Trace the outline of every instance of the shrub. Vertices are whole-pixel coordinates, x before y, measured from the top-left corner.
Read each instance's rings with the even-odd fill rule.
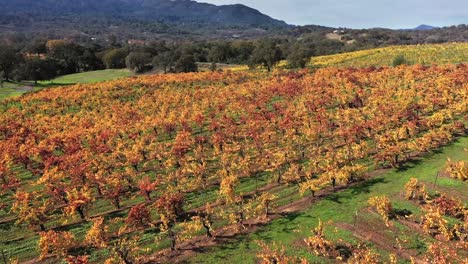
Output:
[[[404,65],[408,64],[406,58],[402,55],[398,55],[395,57],[394,58],[392,62],[392,66],[394,67],[402,65]]]
[[[369,204],[375,208],[379,214],[383,219],[387,227],[391,225],[389,221],[392,216],[393,210],[393,208],[388,197],[384,196],[374,196],[369,199]]]

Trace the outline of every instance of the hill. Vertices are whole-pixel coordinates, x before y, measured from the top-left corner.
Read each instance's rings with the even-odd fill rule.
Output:
[[[296,210],[307,210],[312,203],[319,202],[321,217],[334,215],[333,219],[352,219],[352,208],[369,210],[363,203],[374,185],[387,191],[399,190],[410,175],[402,174],[417,157],[448,144],[465,135],[467,65],[445,65],[428,67],[414,66],[356,69],[324,68],[315,72],[304,70],[296,72],[278,71],[272,74],[254,71],[174,74],[131,77],[108,82],[46,89],[0,102],[0,164],[2,194],[0,198],[0,242],[5,246],[4,255],[26,260],[53,262],[68,256],[87,258],[93,263],[116,263],[125,262],[172,263],[181,262],[177,257],[204,252],[221,241],[230,243],[223,249],[229,251],[230,244],[235,252],[248,251],[248,258],[231,263],[254,263],[255,248],[239,246],[236,235],[250,233],[276,219],[273,228],[290,234],[287,239],[300,238],[318,220],[316,215],[304,226],[285,226],[298,216]],[[395,168],[389,179],[374,179],[384,168]],[[330,204],[349,205],[352,200],[360,202],[344,211],[339,207],[328,210]],[[211,256],[194,262],[217,263],[224,257]],[[280,241],[280,237],[259,236],[259,240],[269,243]],[[287,244],[308,252],[302,242],[288,240]],[[451,179],[450,185],[463,194],[463,184]],[[326,260],[309,251],[306,256],[309,261]],[[458,146],[450,157],[462,157]],[[121,249],[133,254],[113,254]],[[356,252],[353,244],[347,257]],[[402,247],[411,248],[413,239]]]
[[[412,30],[430,30],[438,28],[439,27],[436,27],[428,25],[422,24]]]
[[[31,32],[46,32],[49,26],[59,32],[64,30],[80,31],[85,34],[91,34],[96,31],[102,31],[106,29],[118,28],[120,31],[134,29],[142,33],[189,33],[194,30],[198,32],[209,29],[252,29],[256,28],[266,30],[287,28],[288,26],[285,22],[274,19],[254,9],[241,4],[216,6],[216,5],[187,0],[105,0],[101,1],[87,0],[72,1],[64,0],[0,0],[0,5],[2,6],[0,24],[7,30]]]
[[[33,82],[13,82],[4,83],[2,88],[0,86],[0,100],[6,98],[20,96],[21,94],[49,87],[69,85],[75,84],[90,83],[100,82],[105,81],[117,79],[133,75],[133,73],[126,69],[108,69],[106,70],[92,71],[61,76],[49,81],[43,81],[38,84],[34,84]]]
[[[468,189],[467,184],[455,179],[441,178],[434,187],[435,176],[437,172],[446,170],[446,159],[468,161],[468,153],[466,149],[468,138],[464,137],[450,145],[414,161],[405,170],[388,170],[378,174],[366,183],[359,184],[341,192],[333,194],[323,194],[323,199],[306,203],[305,209],[291,213],[287,218],[274,219],[270,223],[259,226],[255,232],[237,236],[189,258],[183,263],[217,263],[217,260],[222,259],[228,262],[247,264],[259,263],[262,257],[288,258],[289,263],[305,263],[300,261],[293,262],[295,256],[312,263],[350,263],[343,261],[338,262],[333,256],[324,256],[319,250],[317,254],[303,242],[306,238],[315,237],[313,233],[320,222],[324,225],[318,241],[329,245],[330,254],[335,254],[333,247],[340,248],[345,252],[359,246],[367,250],[372,258],[381,261],[371,262],[367,259],[351,263],[410,263],[410,259],[415,263],[441,263],[441,260],[449,260],[445,263],[462,263],[468,253],[459,246],[450,247],[461,241],[451,241],[447,242],[436,233],[437,239],[422,230],[418,222],[429,210],[415,201],[404,199],[405,187],[410,180],[416,178],[421,186],[426,185],[430,196],[442,195],[443,198],[435,201],[448,200],[456,204],[458,200],[464,202],[468,199]],[[388,228],[379,214],[369,206],[368,200],[376,195],[388,197],[395,211],[401,211],[411,214],[407,217],[401,216],[392,219]],[[444,245],[440,248],[445,251],[450,249],[451,254],[444,254],[436,260],[430,252],[434,246],[440,245],[440,239]],[[463,220],[452,216],[443,216],[451,221],[463,224]],[[257,242],[262,240],[268,249]],[[397,262],[391,262],[391,254]]]
[[[332,66],[339,67],[357,67],[380,66],[390,66],[396,56],[402,55],[408,64],[421,64],[426,65],[435,64],[458,63],[468,63],[468,43],[448,43],[446,44],[405,45],[393,46],[338,54],[314,57],[311,62],[311,66],[318,67],[328,67]]]
[[[314,25],[302,26],[294,26],[273,18],[247,6],[239,4],[218,6],[189,0],[105,0],[101,1],[85,0],[76,1],[58,0],[20,0],[14,1],[0,0],[0,37],[7,42],[14,42],[24,38],[65,38],[80,42],[91,42],[103,44],[112,43],[117,40],[138,42],[156,40],[193,40],[220,39],[249,39],[263,37],[306,39],[311,37],[327,41],[326,35],[338,29]],[[340,29],[340,39],[327,46],[345,45],[349,50],[355,47],[368,48],[388,45],[405,44],[438,43],[468,41],[468,27],[463,25],[427,30],[419,30],[361,29]]]

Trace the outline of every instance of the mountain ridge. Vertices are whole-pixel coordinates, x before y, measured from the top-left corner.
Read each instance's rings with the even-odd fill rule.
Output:
[[[30,15],[35,19],[46,16],[55,17],[60,17],[66,15],[71,15],[89,17],[88,16],[135,19],[146,21],[154,21],[166,23],[194,23],[210,25],[215,24],[219,27],[230,27],[235,26],[271,28],[285,28],[289,26],[286,22],[272,18],[255,9],[241,4],[225,5],[216,5],[189,0],[102,0],[98,1],[92,0],[79,0],[75,1],[63,0],[0,0],[2,7],[0,14],[7,15]]]
[[[429,30],[435,29],[439,28],[434,26],[423,24],[422,24],[418,26],[413,29],[414,30]]]

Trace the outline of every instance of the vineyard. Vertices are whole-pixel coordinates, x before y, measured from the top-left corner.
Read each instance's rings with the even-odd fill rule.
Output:
[[[467,217],[466,208],[462,201],[467,200],[466,189],[454,189],[447,194],[447,187],[451,184],[455,184],[459,181],[458,174],[453,172],[453,167],[460,165],[465,161],[453,162],[449,161],[441,167],[439,183],[433,181],[435,175],[417,175],[422,181],[411,176],[412,173],[424,173],[418,169],[412,169],[402,174],[398,174],[401,178],[396,179],[399,189],[379,191],[386,194],[379,196],[368,195],[359,201],[358,212],[347,219],[336,217],[331,217],[339,222],[329,221],[325,223],[319,217],[316,224],[308,234],[303,234],[304,238],[295,242],[294,250],[287,250],[281,244],[275,243],[269,245],[258,240],[254,240],[258,245],[256,256],[264,263],[303,263],[307,255],[315,255],[314,261],[319,262],[348,259],[348,263],[399,263],[406,261],[413,263],[465,263],[468,256],[467,248]],[[466,156],[467,149],[456,151],[458,155]],[[325,213],[313,212],[308,213],[328,218]],[[440,162],[434,159],[428,162],[439,166]],[[393,188],[392,184],[386,184],[386,188]],[[467,176],[465,167],[464,175]]]
[[[394,46],[353,52],[340,54],[316,57],[312,59],[312,66],[317,67],[328,67],[332,66],[341,67],[357,67],[380,66],[391,66],[394,58],[398,56],[404,56],[408,64],[421,64],[425,65],[453,63],[466,63],[468,60],[468,43],[445,43],[447,44],[410,45]]]
[[[182,257],[179,249],[195,241],[205,241],[197,247],[216,246],[216,239],[252,232],[255,227],[288,217],[294,206],[314,207],[313,202],[373,181],[376,174],[384,170],[403,170],[418,158],[459,140],[466,143],[468,103],[468,65],[460,64],[440,66],[409,66],[353,69],[325,68],[315,71],[236,72],[172,74],[134,77],[108,82],[46,89],[0,102],[0,232],[3,255],[14,261],[46,261],[65,260],[70,263],[104,262],[117,263],[171,262],[171,258]],[[424,191],[423,183],[413,181],[408,187],[406,204],[431,211],[430,220],[421,220],[424,234],[466,248],[466,208],[457,199]],[[364,245],[357,246],[330,240],[323,228],[332,224],[321,222],[303,242],[299,242],[315,258],[361,261],[378,258]],[[369,208],[385,228],[403,224],[414,225],[389,198],[381,196],[369,201]],[[455,159],[448,163],[442,178],[458,183],[466,188],[466,163]],[[297,259],[261,240],[259,258],[268,263],[281,263],[282,258]],[[466,61],[466,43],[446,47]],[[394,257],[409,260],[416,252],[400,250]],[[445,249],[434,243],[432,261],[436,261]],[[440,208],[443,203],[456,204],[453,215],[450,208]],[[442,214],[451,217],[449,224],[443,224]]]

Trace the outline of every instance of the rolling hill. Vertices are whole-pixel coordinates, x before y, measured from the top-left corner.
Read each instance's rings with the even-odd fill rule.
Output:
[[[402,188],[412,176],[429,182],[443,167],[447,158],[464,158],[463,150],[466,130],[463,120],[467,113],[466,100],[467,65],[446,65],[429,67],[407,66],[378,69],[349,69],[327,68],[316,71],[280,72],[270,74],[255,71],[148,75],[106,82],[45,89],[0,102],[0,148],[3,194],[0,198],[0,244],[5,245],[4,254],[21,262],[48,263],[57,262],[67,256],[89,259],[89,263],[133,263],[183,263],[183,252],[198,251],[192,263],[220,263],[214,253],[231,263],[256,263],[257,250],[253,240],[236,240],[240,235],[253,234],[264,225],[273,236],[256,236],[255,240],[284,243],[313,263],[328,263],[327,256],[318,256],[296,240],[305,238],[321,216],[328,229],[335,227],[325,221],[331,219],[345,227],[338,235],[353,241],[348,255],[358,253],[358,238],[346,233],[356,212],[362,212],[358,226],[377,226],[384,231],[383,221],[368,208],[366,200],[377,193],[390,195],[397,209],[410,209],[415,214],[423,211],[399,198]],[[425,253],[426,241],[414,236],[407,238],[408,230],[403,228],[394,233],[401,237],[408,255],[398,257],[404,260],[421,255],[413,251],[411,241],[422,241],[421,254]],[[436,164],[423,156],[418,170],[404,170],[417,162],[412,154],[435,152],[454,141],[456,148],[448,148],[450,155],[438,155]],[[438,181],[453,192],[466,193],[466,184],[447,177]],[[393,253],[395,236],[385,236],[383,247]],[[122,257],[112,254],[121,246],[135,253]],[[214,247],[212,236],[227,244],[221,249]]]
[[[414,28],[414,30],[430,30],[438,28],[433,26],[423,24],[421,25],[417,26],[419,27]]]
[[[444,44],[410,45],[391,46],[380,48],[338,54],[314,57],[311,62],[311,66],[318,67],[358,67],[381,66],[391,66],[393,59],[397,56],[402,55],[408,64],[421,64],[426,65],[437,64],[468,63],[468,43],[447,43]]]
[[[252,8],[240,4],[220,6],[188,0],[105,0],[101,1],[85,0],[76,1],[58,0],[20,0],[16,1],[0,0],[1,10],[0,26],[7,30],[32,32],[45,31],[52,28],[57,32],[65,28],[71,30],[81,31],[87,34],[108,29],[117,28],[121,31],[126,29],[154,33],[178,32],[187,33],[194,30],[215,29],[224,28],[245,29],[257,28],[265,30],[283,28],[287,28],[288,24],[283,21],[276,20]]]

